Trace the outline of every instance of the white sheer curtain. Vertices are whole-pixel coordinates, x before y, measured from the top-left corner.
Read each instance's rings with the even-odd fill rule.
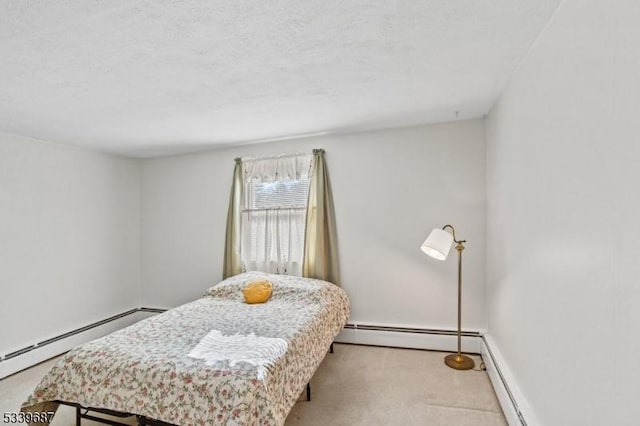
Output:
[[[244,270],[256,270],[273,273],[301,276],[304,247],[305,223],[312,155],[308,154],[297,154],[274,157],[242,159],[244,188],[241,215],[241,258]]]

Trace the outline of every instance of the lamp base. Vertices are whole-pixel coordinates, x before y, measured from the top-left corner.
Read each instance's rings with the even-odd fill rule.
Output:
[[[474,368],[475,364],[473,360],[469,357],[465,355],[459,354],[450,354],[445,357],[445,364],[451,368],[458,370],[468,370]]]

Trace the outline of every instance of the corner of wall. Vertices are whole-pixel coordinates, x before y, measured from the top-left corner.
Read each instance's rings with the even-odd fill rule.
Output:
[[[138,300],[138,306],[143,306],[143,273],[142,269],[143,265],[142,254],[143,256],[142,249],[143,241],[142,236],[143,228],[142,224],[143,216],[143,202],[142,198],[144,181],[143,176],[143,159],[135,159],[138,170],[139,189],[138,198],[138,213],[139,211],[138,224],[138,279],[137,288],[138,292],[137,296]]]

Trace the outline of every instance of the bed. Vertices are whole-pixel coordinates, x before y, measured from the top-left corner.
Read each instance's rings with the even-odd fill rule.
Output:
[[[26,412],[54,411],[60,403],[89,408],[112,414],[126,413],[160,423],[179,425],[281,425],[325,356],[334,338],[345,325],[350,313],[349,302],[345,292],[333,284],[319,280],[254,272],[248,272],[225,280],[207,290],[203,297],[78,347],[64,355],[45,376],[21,408]],[[241,290],[247,282],[266,278],[273,283],[273,295],[263,304],[245,304]]]

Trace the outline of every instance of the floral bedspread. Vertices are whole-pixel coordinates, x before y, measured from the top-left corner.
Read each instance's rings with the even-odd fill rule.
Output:
[[[332,341],[345,324],[350,312],[349,301],[344,291],[330,283],[305,278],[248,272],[230,278],[209,289],[203,297],[78,347],[67,353],[48,373],[23,405],[23,410],[36,411],[55,400],[80,404],[85,407],[102,408],[135,414],[177,425],[282,425],[291,409],[325,356]],[[213,329],[225,335],[251,335],[283,339],[287,344],[287,350],[260,374],[258,366],[248,363],[221,360],[213,364],[187,355]],[[274,284],[272,297],[264,304],[245,304],[241,290],[246,283],[260,278],[269,280]]]

